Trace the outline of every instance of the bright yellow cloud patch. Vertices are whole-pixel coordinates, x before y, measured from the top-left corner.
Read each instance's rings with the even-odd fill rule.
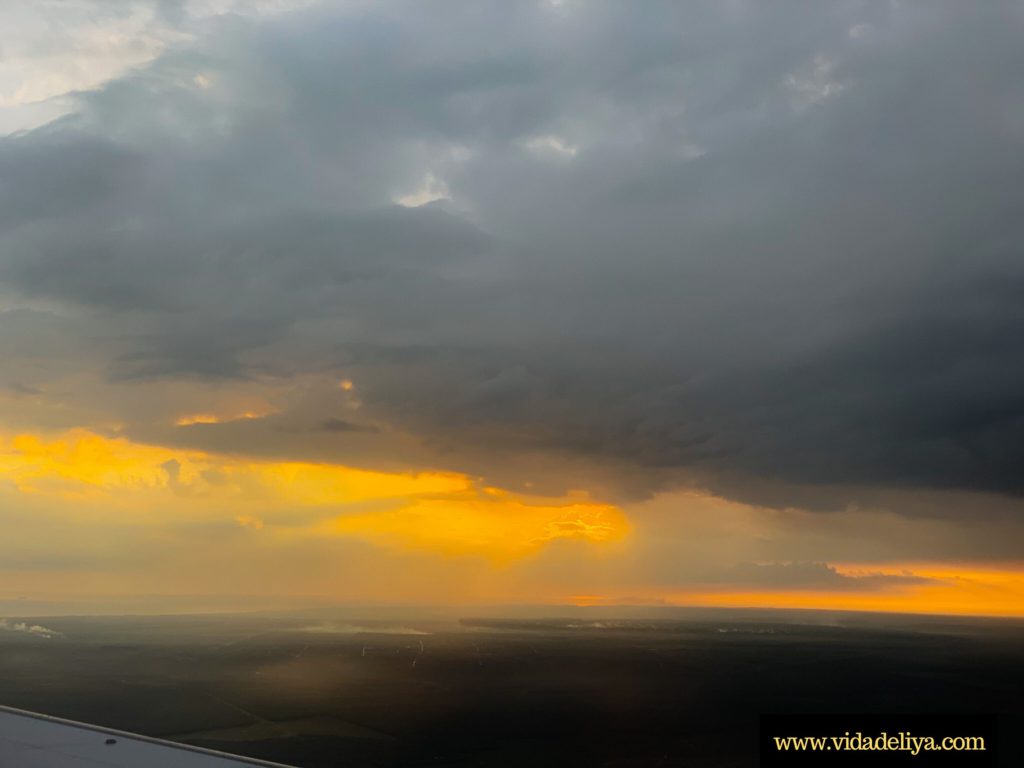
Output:
[[[564,499],[529,499],[476,485],[470,476],[454,473],[383,473],[326,464],[240,460],[232,457],[143,445],[78,430],[48,440],[36,435],[20,435],[0,442],[0,471],[20,491],[76,502],[87,500],[106,514],[140,512],[150,524],[173,523],[188,517],[230,521],[264,535],[352,536],[447,555],[482,555],[494,561],[506,561],[529,554],[557,539],[575,539],[596,544],[622,538],[627,528],[623,513],[614,507],[594,503],[581,494]]]
[[[11,480],[23,492],[54,492],[73,495],[115,489],[150,489],[166,485],[168,473],[160,466],[176,456],[175,452],[160,448],[133,444],[123,440],[113,440],[82,430],[74,430],[57,439],[47,440],[35,435],[24,434],[0,441],[0,475]]]
[[[375,472],[334,465],[293,462],[252,462],[194,451],[185,451],[133,443],[125,439],[109,438],[82,430],[74,430],[49,441],[37,435],[22,434],[0,442],[0,474],[9,479],[23,492],[58,492],[69,494],[144,492],[167,489],[195,497],[214,496],[248,497],[254,501],[282,501],[305,506],[339,504],[467,490],[472,481],[464,475],[439,473],[404,474]]]
[[[557,539],[573,539],[595,543],[608,542],[624,538],[628,530],[626,518],[617,507],[595,503],[582,496],[569,500],[528,501],[510,494],[488,489],[482,494],[472,490],[442,498],[419,499],[408,505],[386,512],[342,516],[325,525],[324,529],[335,534],[360,535],[407,548],[437,551],[450,555],[481,554],[496,562],[512,560],[524,556]]]
[[[448,494],[463,491],[470,487],[472,481],[464,475],[445,473],[428,473],[406,474],[371,472],[330,465],[288,462],[245,465],[240,471],[256,475],[261,486],[271,492],[303,505],[322,505],[341,504],[378,499],[402,498],[436,494]]]

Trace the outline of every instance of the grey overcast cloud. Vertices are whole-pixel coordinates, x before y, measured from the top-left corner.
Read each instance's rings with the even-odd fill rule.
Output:
[[[744,532],[787,548],[717,553],[713,564],[674,566],[667,550],[637,590],[703,574],[777,590],[794,581],[827,588],[851,577],[828,562],[955,560],[1019,561],[1024,533],[1024,258],[1024,45],[1024,6],[1019,2],[374,2],[76,2],[5,5],[0,71],[0,413],[6,436],[37,435],[41,446],[70,433],[153,451],[399,473],[457,473],[503,493],[559,498],[574,492],[625,509],[640,541],[648,526],[671,526],[674,494],[753,512]],[[161,457],[162,487],[187,498],[187,460]],[[915,572],[860,575],[858,590],[925,579]],[[861,527],[867,542],[857,551],[842,523],[859,513],[886,517]],[[549,552],[530,566],[549,579],[570,568]],[[59,469],[34,459],[33,479],[51,471],[71,483],[70,458]],[[24,457],[7,461],[27,484]],[[205,469],[211,489],[225,471]]]

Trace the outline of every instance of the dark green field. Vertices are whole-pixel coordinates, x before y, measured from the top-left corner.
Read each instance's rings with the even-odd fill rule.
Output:
[[[0,703],[132,731],[303,766],[756,766],[757,715],[763,712],[994,712],[1020,715],[1024,709],[1024,627],[1020,623],[911,619],[890,623],[868,617],[847,617],[820,623],[725,614],[717,618],[607,621],[598,619],[381,621],[210,616],[144,617],[66,617],[30,620],[62,634],[48,638],[21,631],[0,631]]]

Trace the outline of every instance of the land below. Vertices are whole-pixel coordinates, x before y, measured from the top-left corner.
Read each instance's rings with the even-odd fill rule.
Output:
[[[8,618],[0,632],[0,704],[309,768],[333,766],[756,766],[759,713],[1001,713],[1008,729],[1024,724],[1024,623],[1011,621],[841,615],[705,612],[691,616],[619,617],[589,611],[565,617],[390,617],[245,615]]]

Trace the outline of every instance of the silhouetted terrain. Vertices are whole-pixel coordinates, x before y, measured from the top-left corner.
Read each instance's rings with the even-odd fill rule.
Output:
[[[10,621],[0,635],[0,703],[75,719],[302,766],[754,766],[759,712],[997,712],[1021,715],[1024,684],[1024,625],[1018,622],[862,617],[795,618],[732,612],[689,619],[613,619],[605,618],[366,621],[239,616],[71,617]]]

